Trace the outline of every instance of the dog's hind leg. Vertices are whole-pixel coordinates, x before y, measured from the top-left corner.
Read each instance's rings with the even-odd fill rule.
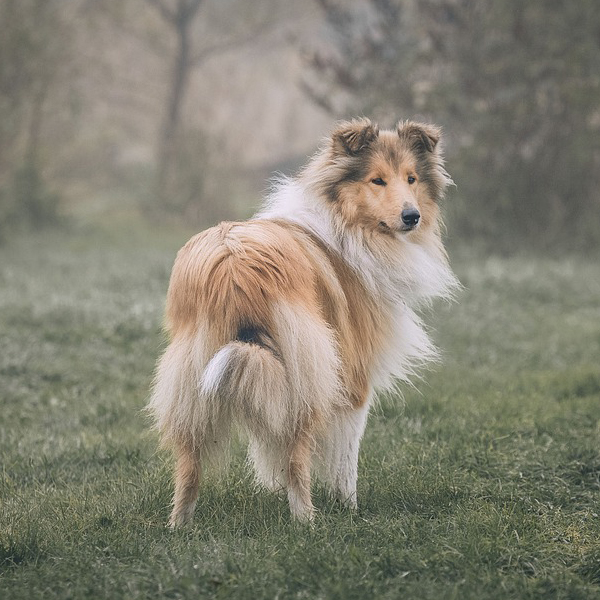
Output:
[[[192,519],[198,495],[201,470],[200,459],[198,451],[190,444],[183,444],[179,443],[176,448],[175,492],[173,502],[173,509],[171,515],[169,524],[173,528],[184,525]]]
[[[314,509],[311,496],[311,464],[313,445],[313,439],[311,433],[306,430],[301,430],[297,435],[290,446],[288,467],[287,486],[288,499],[291,513],[293,517],[301,521],[311,521],[314,516]]]

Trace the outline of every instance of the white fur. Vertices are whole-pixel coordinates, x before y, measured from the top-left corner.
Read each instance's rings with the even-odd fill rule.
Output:
[[[214,396],[225,374],[232,357],[233,352],[235,349],[230,343],[220,349],[210,360],[204,369],[202,375],[200,382],[200,392],[201,396]]]
[[[365,429],[370,406],[370,400],[359,409],[343,411],[337,414],[332,420],[320,440],[317,455],[319,462],[319,475],[329,487],[334,495],[343,503],[351,508],[357,508],[356,484],[357,480],[358,455],[361,440]]]

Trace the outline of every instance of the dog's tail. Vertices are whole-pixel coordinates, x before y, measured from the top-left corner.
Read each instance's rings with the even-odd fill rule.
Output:
[[[200,381],[200,396],[205,401],[228,407],[255,436],[286,438],[309,421],[315,424],[321,422],[331,410],[338,394],[338,363],[331,333],[324,325],[317,323],[302,308],[279,304],[273,311],[273,331],[269,333],[256,327],[243,325],[234,340],[221,347],[207,363]]]
[[[307,268],[295,261],[294,270],[278,257],[272,256],[274,246],[255,241],[259,235],[248,236],[244,243],[244,252],[237,255],[234,246],[239,236],[220,227],[214,235],[218,237],[199,252],[197,247],[179,257],[172,276],[167,308],[173,339],[160,362],[149,407],[153,413],[164,438],[191,442],[196,446],[219,442],[232,420],[239,421],[255,438],[287,440],[300,428],[325,422],[340,400],[339,385],[339,362],[334,333],[312,308],[314,304],[300,301],[310,287],[302,270]],[[180,262],[191,254],[195,261],[193,270]],[[298,256],[299,248],[286,248],[286,256]],[[262,240],[267,226],[261,224]]]

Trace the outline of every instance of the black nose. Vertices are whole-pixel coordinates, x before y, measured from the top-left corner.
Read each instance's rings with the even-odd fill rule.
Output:
[[[417,225],[420,218],[420,214],[418,210],[414,208],[410,208],[402,211],[401,216],[403,223],[408,226],[413,227]]]

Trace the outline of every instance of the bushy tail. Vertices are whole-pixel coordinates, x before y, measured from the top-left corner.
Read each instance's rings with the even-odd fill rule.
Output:
[[[203,328],[193,336],[173,341],[160,361],[149,407],[164,438],[192,442],[197,446],[217,442],[232,419],[249,429],[255,439],[289,439],[299,427],[305,427],[308,421],[317,427],[342,403],[339,391],[339,363],[333,335],[325,324],[318,322],[299,307],[279,306],[273,310],[273,333],[269,334],[258,328],[246,327],[238,332],[237,338],[221,345],[215,353],[210,351],[210,326]]]
[[[234,341],[222,347],[212,358],[205,367],[200,383],[200,395],[205,401],[224,406],[252,430],[265,430],[274,435],[280,436],[290,429],[300,416],[290,397],[291,396],[283,360],[269,348],[253,343]]]

